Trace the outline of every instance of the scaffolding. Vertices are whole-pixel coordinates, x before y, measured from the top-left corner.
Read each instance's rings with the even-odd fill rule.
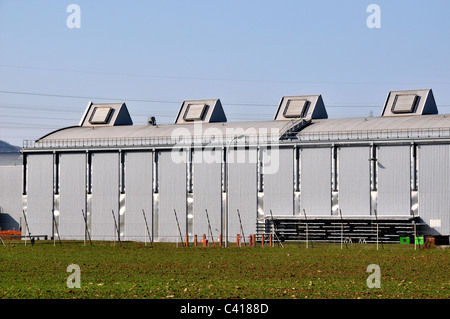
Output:
[[[335,243],[395,243],[400,243],[400,237],[408,237],[412,238],[420,234],[420,228],[426,224],[419,222],[417,218],[412,217],[403,219],[388,219],[340,218],[314,218],[303,216],[292,216],[288,217],[274,216],[266,216],[263,223],[258,224],[257,234],[268,234],[273,233],[282,241],[328,242]]]

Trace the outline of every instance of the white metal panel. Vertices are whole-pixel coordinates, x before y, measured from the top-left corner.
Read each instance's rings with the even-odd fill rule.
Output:
[[[283,114],[285,118],[293,118],[304,117],[304,110],[305,108],[308,104],[308,100],[304,99],[289,99],[287,103],[286,107]]]
[[[213,239],[217,241],[219,236],[222,232],[222,163],[218,160],[223,157],[217,156],[217,161],[205,161],[204,151],[199,151],[195,150],[193,164],[193,213],[194,225],[193,232],[199,236],[207,235],[211,239],[209,236],[211,231],[213,235]],[[212,150],[205,150],[206,153]],[[209,225],[208,223],[209,216]]]
[[[245,236],[256,233],[257,203],[257,149],[250,149],[239,148],[236,150],[230,149],[229,154],[230,159],[233,158],[233,162],[228,164],[229,174],[229,182],[228,186],[229,192],[229,201],[228,232],[229,236],[234,236],[241,233],[241,227],[239,219],[239,214],[241,218],[243,232]],[[230,237],[230,241],[232,241],[233,237]]]
[[[150,233],[152,235],[152,225],[153,221],[152,212],[153,182],[152,176],[153,164],[153,153],[149,151],[147,152],[125,152],[125,192],[126,196],[125,207],[125,229],[124,234],[126,240],[135,240],[140,241],[149,240],[145,223],[143,212],[144,210]]]
[[[87,170],[85,153],[63,153],[59,155],[59,191],[60,197],[59,212],[60,210],[58,227],[61,239],[71,239],[80,240],[85,239],[85,227],[84,214],[86,214],[86,176]]]
[[[340,147],[338,150],[338,174],[339,206],[343,216],[348,215],[356,215],[365,216],[370,215],[370,148],[365,146],[363,147]]]
[[[2,230],[9,230],[13,229],[18,230],[22,216],[22,168],[21,164],[16,166],[8,166],[0,167],[0,211],[2,215],[0,215]]]
[[[429,226],[434,228],[432,233],[446,235],[450,235],[450,213],[449,215],[450,199],[450,145],[446,144],[438,145],[418,145],[419,179],[419,215]]]
[[[271,149],[263,149],[264,173],[264,214],[269,217],[271,210],[273,215],[293,215],[293,205],[294,199],[293,195],[294,187],[294,153],[293,148],[275,148]]]
[[[185,121],[189,121],[200,120],[203,118],[206,107],[205,103],[200,104],[196,104],[192,103],[193,104],[188,104],[187,109],[183,117]]]
[[[159,176],[159,201],[158,224],[155,230],[155,236],[157,234],[157,240],[162,241],[175,241],[180,240],[174,210],[176,211],[182,238],[186,233],[186,193],[187,189],[186,174],[186,152],[182,152],[183,161],[179,162],[180,156],[174,161],[171,151],[161,151],[158,156]]]
[[[301,212],[302,216],[305,210],[307,216],[327,216],[331,215],[331,148],[321,147],[323,148],[300,148],[300,168]]]
[[[52,211],[53,213],[53,154],[29,154],[27,157],[28,172],[27,187],[27,211],[26,215],[29,228],[29,232],[33,235],[43,235],[52,236],[53,224]]]
[[[410,215],[411,181],[411,153],[409,144],[404,146],[377,146],[377,188],[378,192],[377,207],[377,214],[382,215],[401,216]]]
[[[97,240],[118,240],[117,231],[115,227],[119,227],[119,154],[110,152],[104,153],[92,153],[92,215],[91,219],[92,223],[92,229],[91,238]]]
[[[392,113],[409,113],[413,112],[416,105],[418,95],[414,94],[397,94],[395,98],[391,109]]]
[[[90,118],[89,122],[92,124],[106,124],[108,121],[112,111],[114,110],[110,107],[95,107]]]

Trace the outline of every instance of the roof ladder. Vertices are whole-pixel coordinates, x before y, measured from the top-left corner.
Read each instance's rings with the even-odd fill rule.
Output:
[[[311,124],[311,119],[307,120],[303,119],[300,119],[296,121],[290,121],[281,129],[281,133],[279,139],[280,140],[285,140],[292,139],[296,133],[300,132],[303,128]]]

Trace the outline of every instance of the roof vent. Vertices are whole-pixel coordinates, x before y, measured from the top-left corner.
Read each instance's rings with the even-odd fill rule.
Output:
[[[323,119],[328,117],[321,95],[307,95],[303,96],[284,96],[281,100],[278,107],[274,120],[282,120],[305,119],[309,120],[312,119]]]
[[[89,119],[89,123],[92,124],[107,124],[113,112],[113,108],[111,107],[94,107],[94,108]]]
[[[125,103],[95,103],[89,102],[89,103],[81,120],[79,126],[105,126],[128,125],[132,125],[133,123]]]
[[[196,122],[227,122],[227,119],[223,110],[221,103],[219,99],[211,99],[209,100],[192,100],[184,101],[181,106],[175,121],[175,124],[184,124]]]
[[[423,90],[415,90],[393,91],[389,92],[385,104],[383,111],[382,116],[392,116],[413,115],[436,114],[438,113],[437,107],[434,98],[433,94],[431,89],[425,89]]]

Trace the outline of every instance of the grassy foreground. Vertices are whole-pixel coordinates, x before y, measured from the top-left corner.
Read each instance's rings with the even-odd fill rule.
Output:
[[[20,244],[0,248],[0,298],[43,298],[47,299],[86,298],[92,299],[121,298],[181,298],[185,299],[208,298],[307,299],[328,298],[377,298],[392,299],[415,298],[448,299],[450,295],[450,249],[413,249],[413,245],[384,245],[384,250],[372,245],[354,244],[343,249],[337,244],[315,244],[313,248],[306,249],[304,244],[290,243],[282,247],[177,247],[172,244],[155,244],[152,248],[136,243],[124,243],[120,246],[112,243],[96,243],[92,246],[85,246],[81,243],[65,243],[53,247],[53,242],[39,242],[33,246]],[[368,288],[366,280],[372,274],[366,270],[370,264],[378,264],[381,272],[381,288]],[[71,263],[80,266],[81,288],[68,288],[66,279],[73,273],[66,270]]]

